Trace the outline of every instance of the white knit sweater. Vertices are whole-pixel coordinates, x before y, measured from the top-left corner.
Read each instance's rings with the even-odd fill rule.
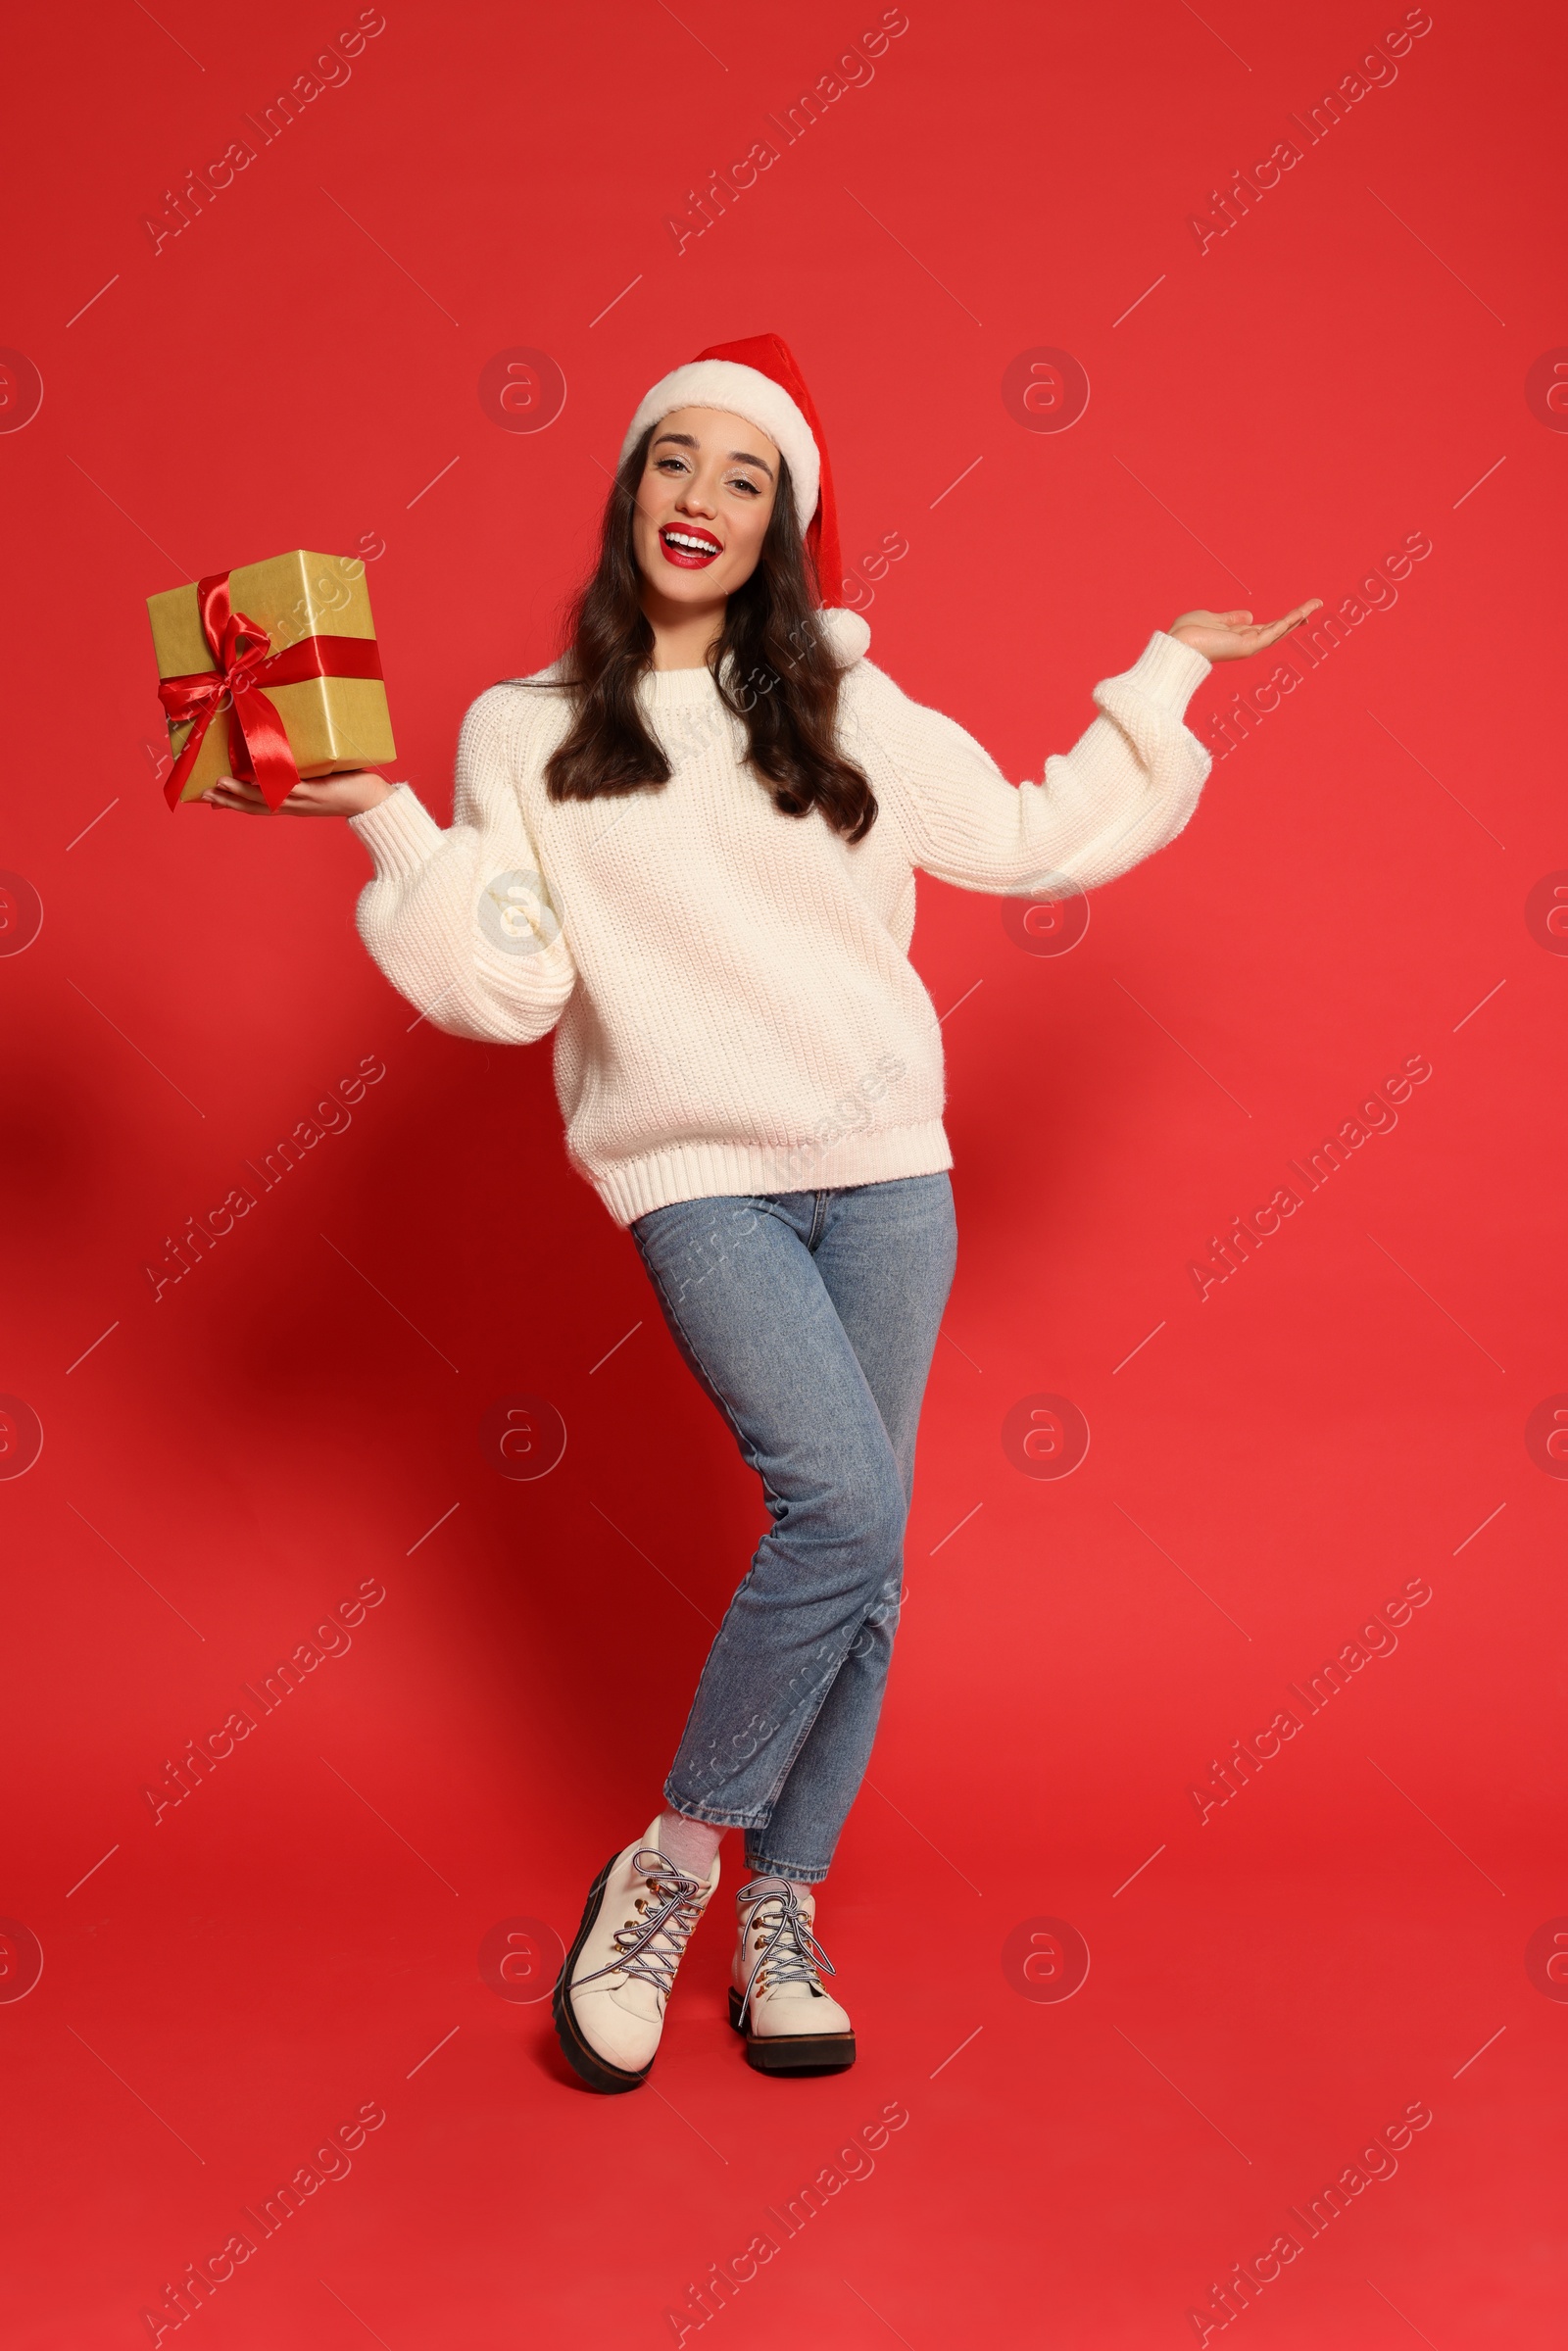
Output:
[[[1118,875],[1173,839],[1191,818],[1211,760],[1181,718],[1207,660],[1158,632],[1130,669],[1094,690],[1100,714],[1069,753],[1047,759],[1043,783],[1012,787],[981,747],[952,719],[912,702],[864,657],[870,631],[857,614],[826,615],[837,652],[852,662],[840,692],[840,744],[870,778],[880,809],[868,836],[852,848],[819,815],[788,817],[743,761],[746,737],[705,669],[647,672],[638,691],[674,772],[666,785],[589,802],[551,802],[542,769],[565,730],[565,696],[518,685],[494,686],[469,707],[460,736],[453,827],[443,831],[406,784],[353,824],[376,865],[357,907],[360,934],[387,977],[437,1027],[462,1036],[523,1045],[556,1030],[555,1076],[570,1159],[622,1225],[678,1199],[821,1189],[941,1171],[954,1163],[943,1126],[944,1061],[936,1008],[908,959],[918,870],[972,890],[1021,896],[1063,876],[1085,890]]]

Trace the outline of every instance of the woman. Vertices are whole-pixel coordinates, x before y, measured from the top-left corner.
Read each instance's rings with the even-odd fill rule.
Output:
[[[554,1995],[557,2029],[569,2063],[596,2090],[626,2091],[647,2079],[681,1956],[717,1886],[723,1831],[746,1832],[729,2011],[754,2067],[786,2074],[841,2070],[856,2058],[852,2020],[821,1981],[834,1970],[814,1935],[815,1899],[870,1754],[896,1626],[919,1405],[956,1260],[940,1027],[908,957],[916,869],[980,892],[1055,894],[1106,882],[1174,838],[1191,816],[1210,762],[1181,717],[1208,665],[1269,646],[1316,606],[1261,627],[1246,612],[1186,612],[1094,696],[1102,713],[1039,783],[1014,789],[960,726],[913,703],[864,658],[870,631],[856,613],[817,607],[841,576],[826,454],[812,403],[785,345],[765,336],[712,349],[656,384],[633,417],[607,511],[598,567],[574,608],[568,653],[537,677],[492,687],[468,710],[460,737],[453,828],[442,831],[408,786],[362,771],[300,784],[285,810],[349,816],[376,866],[358,906],[361,934],[386,975],[438,1028],[519,1045],[556,1031],[555,1069],[570,1158],[637,1245],[677,1346],[760,1477],[771,1523],[714,1639],[656,1817],[598,1873]],[[206,795],[215,806],[261,812],[257,788],[224,778]]]

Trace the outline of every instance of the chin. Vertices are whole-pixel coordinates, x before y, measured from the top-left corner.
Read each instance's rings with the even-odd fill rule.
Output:
[[[639,570],[644,581],[667,602],[705,605],[723,599],[728,593],[727,586],[713,579],[713,570],[690,571],[666,563],[656,550],[652,564],[639,562]]]
[[[723,581],[715,581],[712,570],[695,573],[679,571],[665,565],[665,576],[660,583],[662,593],[676,601],[689,601],[696,605],[705,605],[726,598],[728,591]]]

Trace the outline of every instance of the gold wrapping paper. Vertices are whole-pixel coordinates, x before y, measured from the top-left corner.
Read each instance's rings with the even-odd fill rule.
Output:
[[[374,639],[375,631],[362,560],[296,551],[233,569],[228,577],[232,607],[270,631],[273,653],[316,634]],[[384,683],[377,679],[320,677],[264,689],[277,710],[302,778],[381,763],[396,758]],[[215,671],[217,666],[202,631],[195,582],[147,599],[160,678]],[[215,715],[180,796],[181,803],[198,799],[218,777],[231,771],[226,710]],[[190,733],[190,722],[169,723],[170,752],[176,760]]]

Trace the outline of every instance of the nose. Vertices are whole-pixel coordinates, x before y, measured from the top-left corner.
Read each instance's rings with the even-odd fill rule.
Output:
[[[713,517],[716,511],[711,495],[699,477],[694,474],[689,478],[676,502],[678,510],[694,516]]]

